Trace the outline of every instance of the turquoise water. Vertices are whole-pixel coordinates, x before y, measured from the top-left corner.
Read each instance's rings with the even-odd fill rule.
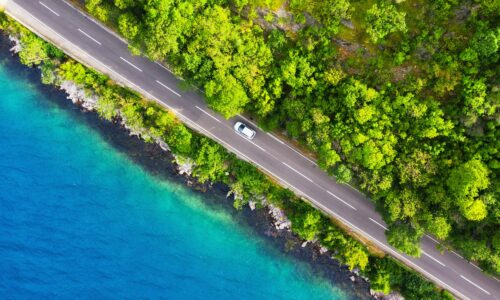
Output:
[[[205,205],[201,197],[179,184],[161,181],[150,175],[110,145],[94,130],[73,116],[80,113],[65,109],[46,98],[46,93],[41,93],[40,88],[28,82],[21,71],[7,70],[5,60],[0,64],[0,294],[2,299],[72,299],[76,298],[115,299],[129,298],[154,299],[345,299],[347,294],[322,279],[314,277],[306,266],[274,250],[250,230],[241,226],[224,210]]]

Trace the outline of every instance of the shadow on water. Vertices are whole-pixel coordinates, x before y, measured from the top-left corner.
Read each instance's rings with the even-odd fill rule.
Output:
[[[68,112],[71,118],[89,127],[111,146],[157,179],[188,185],[197,194],[203,194],[203,203],[214,210],[222,210],[227,213],[244,229],[249,232],[255,237],[263,240],[267,251],[283,253],[287,256],[306,264],[310,269],[313,275],[325,279],[333,285],[343,290],[349,299],[370,299],[369,286],[365,281],[358,277],[354,283],[350,278],[354,274],[334,260],[325,255],[319,255],[318,250],[309,246],[301,247],[302,241],[288,232],[279,232],[273,227],[268,213],[264,210],[252,211],[247,207],[240,211],[233,209],[231,198],[225,198],[229,188],[220,184],[216,184],[204,191],[208,187],[191,184],[189,179],[178,174],[172,161],[173,157],[155,144],[146,143],[135,136],[130,136],[127,130],[119,125],[99,118],[95,112],[84,111],[66,98],[66,94],[52,86],[43,85],[40,81],[40,71],[20,64],[18,58],[9,52],[11,45],[6,35],[0,34],[0,63],[14,80],[28,81],[38,91],[45,96],[43,100],[47,101],[46,105],[56,106]]]

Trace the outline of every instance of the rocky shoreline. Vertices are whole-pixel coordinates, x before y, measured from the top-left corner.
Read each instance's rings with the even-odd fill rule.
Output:
[[[119,119],[110,122],[99,118],[96,112],[91,110],[91,103],[75,100],[80,95],[78,90],[73,90],[70,84],[63,86],[64,90],[41,84],[39,70],[21,65],[17,57],[13,57],[9,52],[13,46],[6,35],[0,34],[0,60],[11,70],[28,78],[33,85],[61,108],[71,111],[71,115],[96,131],[112,146],[154,176],[162,180],[174,181],[188,186],[193,190],[204,195],[204,202],[214,209],[222,209],[229,213],[240,225],[248,228],[261,238],[265,240],[267,245],[294,258],[310,266],[312,273],[326,279],[343,290],[351,292],[346,296],[353,299],[367,299],[380,297],[371,293],[369,283],[363,278],[357,274],[356,270],[352,271],[331,257],[330,253],[316,243],[303,241],[291,232],[286,217],[276,208],[271,207],[257,208],[253,205],[246,206],[241,210],[234,210],[233,205],[233,195],[229,196],[230,191],[229,187],[221,184],[201,184],[189,175],[189,168],[176,164],[174,156],[169,152],[167,144],[146,143],[123,126]],[[73,100],[75,104],[68,100],[68,93],[73,94]]]

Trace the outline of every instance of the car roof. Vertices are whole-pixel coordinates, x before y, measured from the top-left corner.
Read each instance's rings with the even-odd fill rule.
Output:
[[[255,132],[246,125],[247,124],[241,123],[240,127],[242,125],[244,126],[242,130],[240,131],[244,134],[248,136],[252,136],[254,133]]]

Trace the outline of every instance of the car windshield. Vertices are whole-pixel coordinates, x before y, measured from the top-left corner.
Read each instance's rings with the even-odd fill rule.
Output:
[[[241,124],[238,129],[240,132],[243,132],[244,128],[245,130],[245,125],[243,124]]]

